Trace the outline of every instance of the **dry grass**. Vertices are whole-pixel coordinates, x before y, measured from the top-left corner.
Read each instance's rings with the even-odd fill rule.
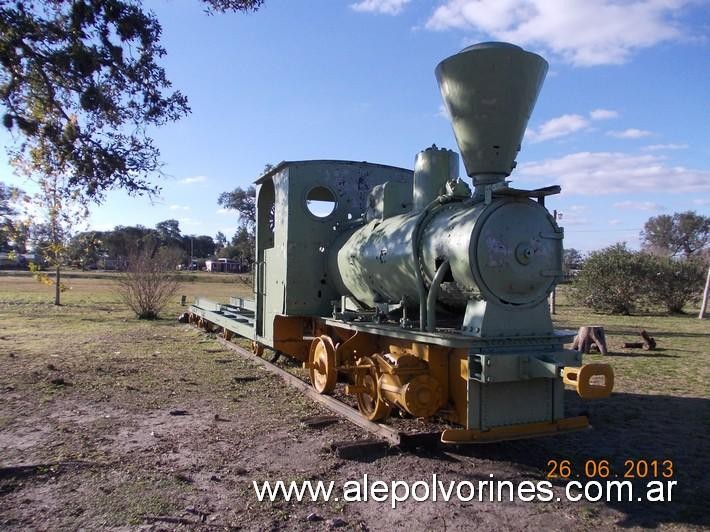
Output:
[[[70,288],[61,307],[52,306],[53,291],[27,276],[0,275],[0,509],[0,528],[91,529],[142,524],[148,516],[159,514],[197,520],[197,509],[222,528],[239,527],[251,529],[324,527],[304,520],[312,510],[327,517],[344,516],[354,530],[364,521],[372,530],[388,524],[380,506],[256,504],[251,491],[251,480],[298,478],[351,479],[366,471],[381,478],[425,478],[433,472],[466,480],[491,471],[498,477],[542,479],[548,459],[609,459],[620,468],[625,459],[672,458],[677,465],[680,494],[676,503],[665,505],[557,505],[411,506],[412,518],[424,528],[442,528],[444,518],[449,529],[477,523],[484,528],[511,522],[556,529],[658,526],[683,529],[705,523],[709,471],[707,445],[710,417],[707,368],[710,351],[710,321],[699,321],[693,315],[617,317],[593,314],[570,305],[563,288],[559,297],[557,325],[574,329],[582,325],[604,325],[612,353],[604,361],[613,364],[618,379],[613,398],[586,406],[570,401],[572,408],[588,408],[595,426],[594,431],[557,438],[403,456],[388,456],[369,465],[339,461],[328,451],[331,441],[363,437],[360,431],[343,422],[316,434],[298,425],[301,417],[325,413],[260,368],[220,347],[211,336],[176,322],[182,293],[190,301],[200,295],[225,302],[230,295],[250,296],[250,285],[229,275],[185,273],[181,290],[165,312],[166,318],[149,323],[136,320],[115,296],[112,275],[92,273],[63,276]],[[621,345],[636,338],[638,328],[645,328],[658,342],[658,351],[624,350]],[[174,410],[187,410],[186,416],[169,415]],[[586,361],[603,359],[595,354]]]

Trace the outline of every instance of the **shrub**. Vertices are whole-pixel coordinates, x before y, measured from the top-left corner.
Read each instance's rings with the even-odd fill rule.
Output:
[[[616,244],[602,250],[591,253],[585,262],[583,268],[575,280],[574,284],[579,302],[584,305],[598,311],[627,315],[641,306],[647,300],[644,296],[648,293],[650,273],[654,270],[652,266],[653,258],[647,254],[629,250],[625,244]]]
[[[181,281],[174,271],[182,256],[182,252],[176,249],[148,247],[129,256],[126,268],[118,280],[118,293],[120,297],[136,314],[139,319],[156,319],[167,303],[178,291]]]
[[[707,266],[703,261],[696,259],[689,259],[679,260],[666,257],[654,257],[653,264],[656,273],[650,276],[649,295],[653,302],[663,304],[669,313],[682,313],[683,308],[686,303],[698,300],[704,285]]]

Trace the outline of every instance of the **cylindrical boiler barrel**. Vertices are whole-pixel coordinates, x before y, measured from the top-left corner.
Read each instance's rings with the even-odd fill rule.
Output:
[[[330,256],[330,275],[341,293],[352,297],[371,308],[378,303],[397,303],[405,299],[415,306],[419,304],[416,267],[420,269],[425,280],[429,285],[440,263],[448,259],[455,285],[441,291],[438,301],[449,307],[465,306],[466,296],[480,297],[498,304],[533,305],[543,301],[555,283],[555,273],[561,269],[561,241],[555,222],[543,206],[526,198],[499,198],[490,203],[454,202],[444,205],[423,220],[418,214],[406,214],[373,221],[344,235],[333,247]],[[424,226],[417,231],[420,222]]]

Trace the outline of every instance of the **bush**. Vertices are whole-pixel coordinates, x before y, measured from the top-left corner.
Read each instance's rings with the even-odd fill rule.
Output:
[[[682,313],[683,308],[686,303],[698,300],[702,291],[708,266],[698,259],[692,259],[678,260],[666,257],[654,257],[655,274],[650,277],[649,295],[653,302],[663,304],[669,313]]]
[[[579,302],[584,305],[598,311],[627,315],[641,306],[647,301],[646,295],[649,288],[649,276],[654,270],[653,265],[653,257],[644,253],[631,251],[623,244],[616,244],[602,250],[591,253],[585,262],[583,268],[575,280],[574,284]]]
[[[182,256],[182,251],[175,249],[149,247],[129,256],[125,271],[121,275],[118,281],[118,293],[120,297],[136,314],[139,319],[156,319],[167,303],[178,291],[181,281],[174,271]]]

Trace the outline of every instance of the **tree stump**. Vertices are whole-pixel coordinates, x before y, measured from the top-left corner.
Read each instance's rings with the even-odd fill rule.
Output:
[[[648,334],[646,330],[641,330],[640,335],[643,339],[643,350],[654,350],[656,347],[656,343],[655,339]]]
[[[586,326],[580,328],[577,335],[575,336],[572,348],[585,354],[589,354],[592,345],[596,345],[602,355],[607,355],[608,351],[603,327],[599,326]]]

